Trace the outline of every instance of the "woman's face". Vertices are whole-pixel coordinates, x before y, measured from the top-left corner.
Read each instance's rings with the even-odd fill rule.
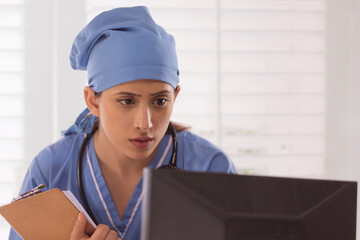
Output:
[[[120,157],[125,157],[129,159],[143,160],[153,156],[158,145],[167,130],[175,99],[179,90],[175,91],[172,86],[164,82],[155,80],[137,80],[115,86],[102,92],[100,96],[94,98],[97,109],[91,111],[99,118],[99,129],[98,138],[100,145],[108,151],[114,152]]]

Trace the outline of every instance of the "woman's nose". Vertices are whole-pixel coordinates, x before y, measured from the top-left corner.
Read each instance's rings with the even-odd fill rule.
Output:
[[[144,107],[140,107],[138,111],[137,110],[137,115],[135,121],[135,127],[140,130],[143,131],[145,131],[149,129],[153,126],[151,118],[151,114],[150,110],[148,106]]]

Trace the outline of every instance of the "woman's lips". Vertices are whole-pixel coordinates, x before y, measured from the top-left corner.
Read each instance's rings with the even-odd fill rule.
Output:
[[[138,148],[145,148],[147,147],[152,143],[153,139],[154,138],[148,137],[140,137],[136,138],[130,139],[130,141],[133,145],[134,146]]]

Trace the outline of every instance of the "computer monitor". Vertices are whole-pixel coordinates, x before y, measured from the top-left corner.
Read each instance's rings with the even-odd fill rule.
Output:
[[[260,176],[238,175],[233,175],[214,173],[178,172],[166,170],[154,170],[146,169],[144,173],[144,196],[142,210],[142,219],[141,240],[355,240],[356,232],[356,217],[357,182]]]

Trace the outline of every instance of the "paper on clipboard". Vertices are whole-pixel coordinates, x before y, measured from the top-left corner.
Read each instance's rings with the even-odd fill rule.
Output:
[[[66,191],[64,192],[57,188],[56,188],[16,201],[15,201],[10,204],[0,207],[0,213],[23,239],[30,240],[49,239],[60,240],[64,239],[68,240],[72,231],[75,222],[80,211],[84,213],[88,220],[86,224],[86,233],[91,234],[93,233],[96,227],[95,225],[81,205],[70,191]]]

